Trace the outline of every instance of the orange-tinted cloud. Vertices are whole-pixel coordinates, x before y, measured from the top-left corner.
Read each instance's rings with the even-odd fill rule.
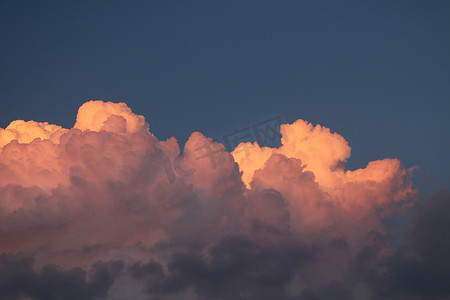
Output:
[[[50,124],[46,122],[41,123],[33,121],[16,120],[12,122],[4,129],[0,129],[0,150],[6,145],[12,141],[16,140],[20,143],[30,143],[36,139],[46,140],[50,140],[55,143],[57,143],[61,134],[65,132],[66,130],[59,126]]]
[[[379,160],[368,163],[367,167],[353,171],[345,169],[345,163],[350,156],[351,150],[346,140],[340,135],[336,133],[331,133],[329,129],[318,125],[314,126],[304,120],[298,120],[294,123],[281,125],[282,145],[278,148],[261,147],[256,143],[242,143],[231,153],[243,172],[242,178],[248,188],[253,188],[252,184],[258,170],[263,170],[271,157],[275,154],[290,158],[298,159],[297,165],[307,171],[311,172],[320,190],[328,194],[331,199],[342,207],[349,209],[354,206],[366,207],[374,205],[388,205],[394,202],[407,202],[411,200],[415,192],[409,179],[411,175],[413,168],[405,170],[398,159],[389,159]],[[283,164],[274,169],[274,174],[284,174]],[[291,185],[288,189],[296,190],[299,185]],[[271,177],[267,177],[266,180],[270,186],[272,181]],[[242,150],[247,148],[248,152]]]
[[[98,259],[119,259],[130,262],[141,262],[153,259],[164,265],[172,254],[197,249],[204,258],[219,256],[224,246],[235,245],[257,249],[267,241],[273,248],[264,249],[270,259],[277,257],[274,252],[280,243],[281,251],[292,251],[305,259],[313,257],[318,261],[306,280],[335,279],[343,274],[346,265],[361,248],[373,243],[374,237],[384,240],[389,234],[385,219],[404,212],[414,198],[410,170],[405,169],[397,159],[387,159],[369,162],[365,168],[352,171],[344,169],[350,154],[350,147],[343,137],[327,128],[301,120],[281,126],[282,146],[278,148],[261,147],[256,143],[242,143],[231,154],[220,144],[198,132],[192,133],[182,152],[176,140],[159,141],[150,131],[144,117],[133,113],[124,103],[90,101],[80,107],[75,126],[70,129],[44,123],[16,121],[0,131],[0,252],[23,252],[35,255],[37,267],[52,262],[66,268],[79,266],[86,267]],[[290,274],[295,278],[305,275],[292,269]],[[332,271],[321,271],[331,267]]]

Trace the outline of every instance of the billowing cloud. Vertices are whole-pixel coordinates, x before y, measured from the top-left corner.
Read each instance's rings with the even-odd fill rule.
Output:
[[[0,148],[2,148],[6,145],[12,141],[16,141],[20,143],[24,143],[27,144],[31,142],[36,139],[46,140],[50,140],[54,143],[58,143],[61,134],[68,131],[57,125],[49,124],[46,122],[42,123],[31,121],[16,120],[10,123],[8,127],[4,129],[0,129]]]
[[[423,284],[423,290],[415,291],[405,281],[407,261],[414,265],[414,280],[424,280],[421,270],[432,277],[449,275],[427,252],[432,244],[441,243],[449,215],[442,214],[437,222],[434,217],[450,197],[444,192],[437,196],[440,200],[430,200],[431,208],[420,209],[400,247],[393,244],[402,225],[392,226],[391,218],[406,218],[416,200],[411,181],[412,169],[405,169],[397,158],[369,162],[365,168],[352,171],[344,169],[351,148],[342,136],[324,127],[301,120],[281,126],[282,144],[279,148],[262,147],[256,143],[242,143],[231,153],[222,145],[198,132],[193,132],[182,151],[175,138],[160,142],[150,131],[144,117],[133,113],[125,103],[90,101],[80,107],[74,128],[68,129],[46,123],[15,121],[0,132],[0,292],[10,299],[194,299],[336,299],[370,299],[403,297],[409,295],[440,297],[449,291],[442,285]],[[383,271],[388,272],[392,282],[386,284]],[[435,233],[436,238],[428,238],[430,230]],[[439,253],[434,259],[443,259],[444,253]]]

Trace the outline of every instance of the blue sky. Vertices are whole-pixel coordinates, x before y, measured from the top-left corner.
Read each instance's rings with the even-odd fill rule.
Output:
[[[244,1],[132,1],[61,1],[57,2],[15,1],[1,1],[0,6],[0,97],[1,101],[0,126],[4,128],[14,119],[44,121],[70,127],[74,124],[77,108],[86,100],[124,101],[137,113],[144,115],[150,124],[150,129],[160,140],[175,136],[182,144],[193,131],[199,131],[220,141],[223,135],[274,116],[281,116],[286,123],[300,118],[323,125],[344,136],[352,148],[352,156],[346,166],[351,169],[362,167],[371,160],[397,156],[407,167],[418,165],[414,183],[426,195],[440,188],[449,188],[450,148],[450,2],[446,1]]]

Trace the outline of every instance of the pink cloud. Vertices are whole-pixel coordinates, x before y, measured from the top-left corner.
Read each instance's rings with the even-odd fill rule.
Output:
[[[143,116],[136,115],[123,103],[91,101],[80,107],[75,126],[70,129],[44,123],[16,121],[0,132],[0,252],[23,252],[35,255],[37,267],[53,262],[64,268],[81,266],[86,268],[97,259],[123,259],[133,262],[153,259],[164,263],[172,253],[194,248],[207,255],[207,251],[228,237],[239,236],[273,241],[289,239],[300,240],[307,245],[321,248],[321,263],[316,264],[314,274],[327,273],[330,278],[336,278],[356,253],[369,243],[367,237],[375,232],[386,237],[385,219],[397,213],[404,213],[415,197],[411,181],[412,169],[405,169],[397,159],[387,159],[369,162],[365,168],[352,171],[344,169],[351,150],[345,138],[327,128],[301,120],[281,126],[282,146],[278,148],[261,147],[256,143],[243,143],[229,154],[222,145],[198,132],[192,133],[181,154],[177,140],[160,141],[155,138]],[[330,245],[344,245],[349,248],[344,252]],[[325,272],[326,266],[333,266],[334,272]],[[157,250],[164,244],[164,251]]]

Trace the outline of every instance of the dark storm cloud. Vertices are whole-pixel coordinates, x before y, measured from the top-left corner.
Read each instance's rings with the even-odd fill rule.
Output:
[[[143,291],[149,299],[176,299],[191,290],[191,299],[215,299],[222,300],[241,299],[320,300],[343,299],[448,299],[450,292],[448,283],[450,278],[449,240],[450,218],[450,191],[442,190],[417,208],[411,222],[406,229],[407,233],[402,243],[388,254],[384,253],[384,242],[376,232],[367,233],[367,245],[351,261],[342,278],[334,280],[316,280],[312,277],[321,277],[321,272],[313,269],[320,261],[320,253],[327,250],[304,244],[290,234],[289,230],[260,230],[271,226],[266,224],[253,227],[255,238],[245,236],[225,237],[211,248],[204,245],[190,246],[189,250],[174,252],[165,264],[152,260],[133,264],[126,267],[123,261],[95,262],[88,273],[79,267],[65,271],[54,265],[48,265],[36,272],[33,268],[33,257],[7,254],[0,255],[0,299],[13,300],[26,296],[30,299],[42,300],[63,299],[122,299],[113,297],[107,292],[119,276],[127,276],[144,285]],[[346,250],[349,244],[342,238],[330,242],[329,248]],[[264,197],[279,199],[274,191],[266,191]],[[164,251],[172,246],[155,247],[152,251]]]
[[[418,208],[412,224],[408,231],[405,241],[394,251],[393,255],[380,259],[377,247],[370,247],[363,250],[353,264],[353,271],[355,276],[366,281],[376,294],[385,299],[449,299],[450,293],[450,191],[444,190],[438,192],[430,199]]]
[[[364,247],[351,262],[341,280],[333,280],[306,284],[296,296],[289,293],[289,284],[299,278],[307,282],[313,275],[308,267],[317,263],[317,253],[325,249],[314,249],[286,238],[273,241],[263,240],[257,241],[244,237],[224,239],[205,256],[197,252],[179,253],[173,256],[166,273],[161,265],[155,262],[134,265],[131,269],[131,274],[135,279],[146,283],[146,292],[156,298],[182,291],[192,287],[199,299],[294,299],[305,300],[358,299],[448,299],[450,295],[450,288],[448,284],[450,277],[450,191],[440,191],[418,208],[412,222],[407,229],[405,240],[390,254],[382,253],[385,241],[379,233],[371,232],[367,236],[369,246]],[[346,248],[348,243],[343,239],[337,239],[331,243],[331,247]]]
[[[111,286],[115,278],[123,268],[123,262],[98,262],[93,264],[89,274],[80,268],[74,268],[70,270],[63,270],[54,265],[48,265],[44,267],[38,272],[33,270],[33,257],[28,256],[0,254],[0,291],[1,299],[9,300],[22,299],[28,297],[34,300],[55,300],[60,299],[71,300],[92,299],[95,297],[105,296],[108,290]]]
[[[200,299],[287,299],[288,297],[285,287],[299,270],[303,267],[313,263],[315,259],[315,250],[308,247],[301,243],[286,239],[276,241],[264,240],[257,241],[244,237],[225,238],[209,251],[206,256],[193,252],[175,254],[168,266],[168,272],[166,276],[160,264],[152,262],[144,265],[138,264],[131,268],[133,277],[138,280],[144,280],[147,284],[147,292],[151,295],[159,295],[170,294],[186,288],[192,288]]]

